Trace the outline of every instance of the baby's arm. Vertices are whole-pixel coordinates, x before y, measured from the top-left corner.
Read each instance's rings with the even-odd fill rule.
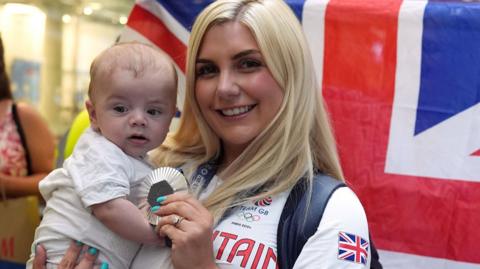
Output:
[[[161,240],[150,225],[139,209],[132,203],[124,198],[117,198],[103,203],[92,205],[91,208],[95,217],[111,230],[126,239],[145,244],[159,244]]]

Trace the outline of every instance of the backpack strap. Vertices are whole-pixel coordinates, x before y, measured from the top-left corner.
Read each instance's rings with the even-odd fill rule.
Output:
[[[280,269],[285,269],[292,268],[303,247],[307,241],[317,230],[327,203],[334,191],[339,188],[347,186],[343,182],[322,174],[318,174],[313,177],[311,198],[307,203],[308,196],[308,182],[302,179],[292,190],[283,209],[280,219],[277,232],[277,262]]]
[[[16,125],[21,142],[24,149],[27,166],[27,171],[28,175],[31,175],[32,173],[31,161],[30,156],[29,150],[27,145],[26,138],[24,131],[22,127],[17,108],[15,103],[12,103],[12,113],[14,121]]]

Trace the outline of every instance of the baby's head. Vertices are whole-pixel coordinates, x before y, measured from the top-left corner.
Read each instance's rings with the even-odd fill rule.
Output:
[[[173,64],[165,54],[147,45],[135,42],[118,44],[106,50],[96,57],[91,66],[90,73],[91,79],[88,94],[89,98],[86,102],[92,128],[122,149],[127,154],[136,158],[142,158],[150,150],[154,149],[162,143],[169,129],[170,123],[176,111],[177,81],[177,75]]]

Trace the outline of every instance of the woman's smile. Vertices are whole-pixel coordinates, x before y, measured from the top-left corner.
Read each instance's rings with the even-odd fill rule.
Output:
[[[242,106],[233,108],[223,109],[219,109],[218,111],[224,116],[232,117],[242,115],[249,112],[250,111],[256,106],[254,105],[245,105],[247,106]]]

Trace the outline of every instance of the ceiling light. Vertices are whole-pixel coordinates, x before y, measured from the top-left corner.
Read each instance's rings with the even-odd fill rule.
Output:
[[[72,18],[69,14],[64,14],[62,17],[63,24],[64,23],[70,23]]]
[[[7,3],[4,7],[4,12],[7,13],[18,14],[33,15],[44,14],[40,9],[34,6],[26,4],[16,3]]]
[[[127,23],[128,19],[127,16],[122,15],[122,16],[119,17],[119,23],[123,25]]]
[[[88,7],[84,7],[83,12],[83,14],[88,16],[92,14],[93,13],[93,9],[91,7],[87,6]]]

